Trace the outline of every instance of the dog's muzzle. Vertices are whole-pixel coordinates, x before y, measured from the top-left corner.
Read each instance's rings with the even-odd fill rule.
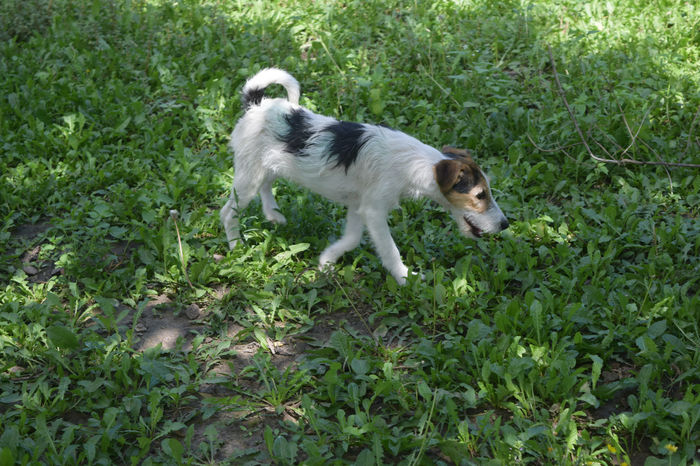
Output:
[[[483,230],[470,221],[466,216],[463,216],[464,219],[471,232],[475,237],[480,238],[483,234]]]

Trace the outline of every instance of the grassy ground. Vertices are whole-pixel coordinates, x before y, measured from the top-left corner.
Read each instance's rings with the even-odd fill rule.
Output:
[[[447,464],[692,464],[698,457],[700,406],[699,349],[700,180],[697,169],[599,163],[589,158],[558,91],[548,51],[550,45],[562,87],[584,137],[597,156],[700,164],[700,11],[693,1],[387,1],[309,2],[92,0],[6,0],[0,10],[0,464],[356,463]],[[391,215],[392,231],[408,265],[426,275],[400,289],[381,267],[368,242],[343,258],[335,275],[316,272],[317,254],[341,232],[343,209],[290,184],[279,183],[275,191],[289,225],[277,227],[264,221],[258,203],[248,208],[244,221],[246,244],[229,253],[217,217],[233,176],[226,139],[241,111],[237,90],[250,74],[270,64],[286,68],[302,82],[303,105],[343,119],[389,124],[436,146],[469,147],[491,176],[495,195],[512,224],[506,233],[476,242],[460,238],[448,215],[426,201],[406,202]],[[176,209],[183,254],[182,260],[172,210]]]

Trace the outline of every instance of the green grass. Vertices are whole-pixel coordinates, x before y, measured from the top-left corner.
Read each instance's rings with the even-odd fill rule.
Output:
[[[566,96],[592,149],[638,160],[700,163],[700,9],[689,1],[579,1],[288,2],[96,0],[7,0],[0,11],[0,464],[400,463],[405,464],[692,464],[698,460],[700,408],[700,178],[696,169],[596,163],[586,154],[557,90],[547,49],[551,46]],[[435,146],[469,147],[489,174],[499,204],[512,223],[508,232],[476,242],[462,239],[446,213],[425,201],[407,201],[391,215],[392,232],[407,264],[426,275],[399,288],[377,260],[368,241],[342,259],[334,276],[316,272],[318,253],[340,233],[343,209],[288,183],[278,182],[276,195],[289,224],[277,227],[263,220],[258,202],[244,212],[245,244],[228,253],[217,215],[234,176],[226,139],[241,112],[238,92],[246,77],[271,64],[289,70],[302,84],[302,105],[347,120],[389,124]],[[185,331],[175,347],[136,348],[162,322]],[[177,210],[187,277],[183,270],[171,208]],[[196,321],[183,316],[192,302],[202,310]],[[152,307],[155,296],[171,302]]]

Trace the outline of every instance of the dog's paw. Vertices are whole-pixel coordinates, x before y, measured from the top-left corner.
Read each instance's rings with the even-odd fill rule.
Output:
[[[318,269],[321,271],[329,271],[333,270],[336,261],[332,261],[328,259],[324,259],[323,255],[322,255],[319,260],[319,264]]]
[[[399,285],[403,286],[406,283],[407,277],[409,274],[408,268],[405,265],[401,264],[392,271],[391,270],[391,274]]]
[[[336,275],[337,270],[334,262],[320,262],[318,266],[318,271],[327,278],[330,279]]]
[[[328,248],[322,252],[319,258],[319,270],[329,269],[333,268],[334,265],[337,259],[337,257],[331,248]]]
[[[275,210],[271,211],[265,212],[265,215],[268,221],[273,222],[273,223],[283,225],[287,223],[287,221],[284,215],[282,215],[279,211]]]

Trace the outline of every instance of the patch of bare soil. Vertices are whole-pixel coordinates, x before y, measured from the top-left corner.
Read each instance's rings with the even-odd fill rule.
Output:
[[[45,242],[42,237],[38,242],[37,238],[50,229],[53,225],[49,219],[42,219],[38,223],[19,225],[12,234],[30,247],[23,252],[21,259],[21,268],[27,274],[29,283],[47,283],[51,277],[64,273],[63,268],[57,267],[54,261],[47,258],[41,258],[42,248]],[[100,259],[105,263],[100,265],[107,271],[114,271],[130,258],[136,249],[137,245],[131,242],[123,241],[115,241],[109,245],[109,253]],[[53,251],[51,255],[55,257],[59,256],[62,252]]]
[[[195,423],[195,432],[192,445],[199,445],[200,452],[212,447],[212,460],[219,464],[238,464],[251,460],[265,464],[271,462],[262,436],[266,427],[277,429],[281,421],[296,422],[285,408],[280,414],[272,406],[248,397],[248,406],[234,406],[220,410],[207,419],[201,418]],[[213,382],[200,385],[200,395],[204,404],[208,400],[223,399],[246,393],[254,395],[261,393],[264,387],[255,377],[241,376],[243,369],[252,365],[254,356],[259,352],[261,345],[256,341],[243,341],[229,347],[236,353],[231,359],[213,366],[209,371],[208,377]],[[304,357],[307,344],[291,337],[281,341],[267,343],[270,349],[270,362],[280,371],[293,370],[297,362]],[[225,337],[239,342],[239,333],[245,330],[241,325],[233,324],[229,328]],[[228,384],[216,382],[227,379],[231,380],[237,389],[226,388]]]
[[[612,415],[629,409],[627,402],[627,396],[635,391],[636,387],[634,384],[617,391],[612,397],[603,403],[589,414],[595,419],[607,418]],[[608,370],[602,371],[600,379],[601,383],[621,382],[632,378],[634,370],[634,366],[624,365],[618,362],[612,362]]]
[[[22,264],[22,270],[27,274],[29,282],[34,283],[47,283],[52,276],[63,273],[63,269],[56,266],[54,262],[50,260],[39,260],[38,258],[42,248],[41,244],[31,248],[24,253],[21,260]]]
[[[344,328],[353,334],[373,337],[373,331],[368,322],[368,315],[349,310],[350,311],[337,311],[317,317],[314,326],[298,338],[310,339],[314,346],[323,346],[328,340],[333,332]]]
[[[201,311],[193,305],[179,312],[168,296],[164,295],[159,295],[149,301],[136,324],[134,330],[138,338],[134,345],[134,349],[141,351],[160,345],[165,350],[176,349],[181,343],[181,349],[186,351],[191,350],[191,343],[198,330],[202,328],[201,324],[197,322]]]
[[[38,259],[42,248],[42,244],[33,244],[35,239],[47,231],[52,225],[49,219],[43,218],[39,222],[31,224],[29,223],[17,226],[13,232],[13,236],[30,245],[29,249],[23,252],[21,259],[21,268],[27,274],[29,283],[46,283],[53,276],[62,273],[62,269],[55,266],[54,261]]]
[[[621,412],[628,411],[630,407],[627,401],[628,396],[636,391],[637,387],[635,383],[631,383],[636,369],[632,364],[624,364],[616,361],[611,363],[607,370],[602,371],[600,379],[601,383],[608,383],[621,382],[621,387],[609,399],[604,402],[597,408],[591,411],[588,415],[593,419],[606,419]],[[629,451],[631,466],[641,466],[645,464],[647,459],[653,456],[648,444],[637,443],[632,451]],[[624,382],[630,382],[628,385]]]
[[[276,429],[281,421],[296,422],[290,409],[284,409],[280,412],[275,412],[274,408],[262,402],[258,403],[252,400],[252,405],[244,410],[220,410],[207,419],[200,419],[195,424],[194,445],[204,445],[216,443],[213,460],[220,464],[237,464],[247,460],[253,460],[264,464],[270,461],[264,444],[263,435],[266,426]],[[337,312],[317,317],[315,325],[304,334],[291,336],[279,341],[267,341],[270,353],[270,362],[280,371],[291,370],[306,357],[310,348],[324,346],[334,331],[342,329],[354,334],[370,335],[371,331],[365,317],[355,312],[349,312]],[[247,393],[258,394],[264,387],[255,378],[239,377],[243,369],[253,364],[253,359],[260,349],[260,342],[248,340],[231,345],[236,355],[226,362],[218,364],[211,368],[208,375],[212,383],[204,384],[199,388],[202,399],[224,398],[240,395],[240,392],[215,382],[232,378],[235,386]],[[239,335],[246,328],[233,323],[225,336],[235,342],[240,340]],[[217,432],[216,441],[210,438],[212,430]]]
[[[207,419],[201,419],[196,423],[192,443],[208,460],[218,464],[240,464],[246,461],[254,460],[262,464],[268,464],[270,460],[262,435],[267,425],[274,429],[278,427],[279,416],[265,408],[249,412],[220,410]]]

